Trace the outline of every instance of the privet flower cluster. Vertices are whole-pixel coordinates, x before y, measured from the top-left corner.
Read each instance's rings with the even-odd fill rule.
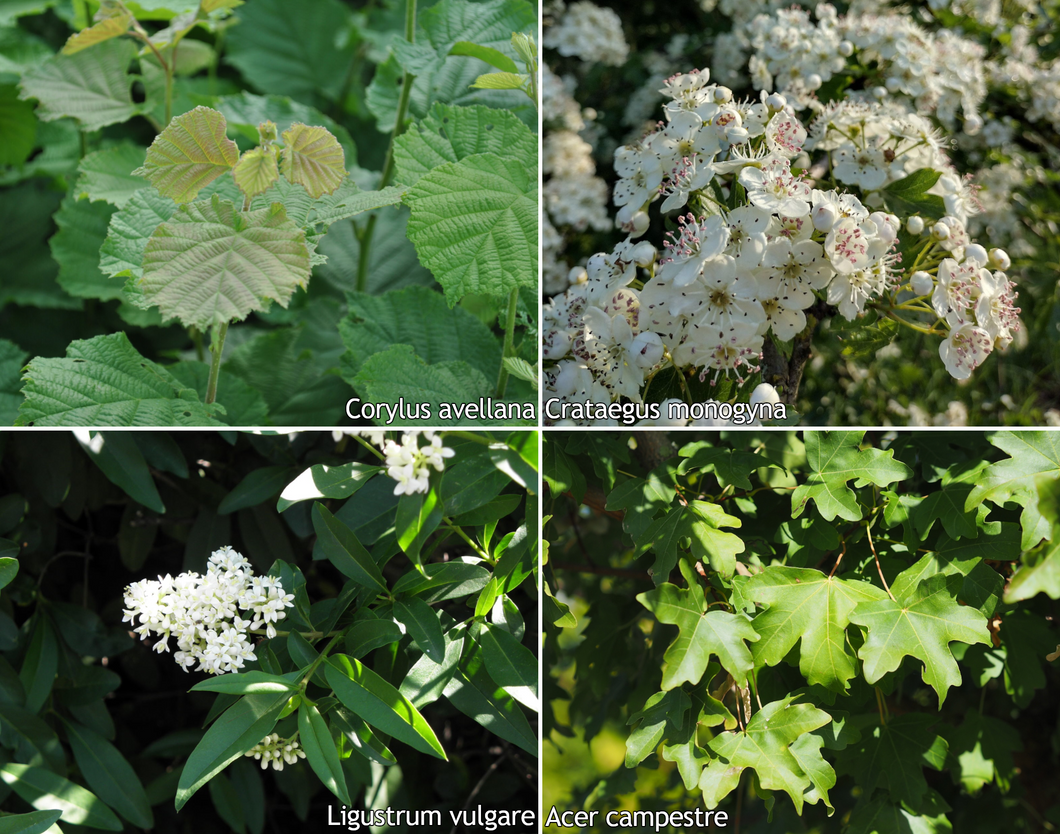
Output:
[[[293,606],[294,594],[287,594],[276,577],[254,575],[251,565],[241,554],[226,546],[211,554],[206,575],[190,572],[132,583],[125,589],[123,622],[134,624],[134,631],[144,640],[153,635],[159,637],[153,648],[159,653],[170,651],[169,639],[175,636],[178,646],[173,658],[186,672],[198,662],[197,670],[217,675],[240,670],[246,661],[257,659],[247,632],[265,627],[268,638],[276,636],[275,624],[286,617],[286,608]]]
[[[292,765],[297,763],[300,758],[307,758],[297,739],[281,739],[277,733],[272,733],[244,754],[247,757],[251,757],[259,761],[263,771],[271,763],[274,770],[282,772],[285,763]]]
[[[941,136],[926,119],[901,107],[843,99],[823,109],[807,130],[783,95],[762,93],[759,100],[736,100],[728,88],[710,83],[707,70],[671,76],[663,88],[665,121],[634,143],[615,151],[617,225],[628,234],[611,252],[594,255],[575,284],[545,308],[544,357],[553,363],[547,372],[546,399],[641,402],[644,385],[663,367],[697,368],[702,381],[732,374],[741,383],[759,367],[765,337],[788,341],[807,328],[807,310],[822,299],[852,321],[874,301],[899,322],[943,338],[939,353],[951,375],[965,380],[993,348],[1007,347],[1019,325],[1015,289],[1004,272],[1010,262],[1003,250],[988,251],[970,240],[965,223],[976,207],[970,190],[948,161]],[[941,173],[931,190],[943,199],[947,214],[940,218],[900,217],[883,210],[887,187],[919,171]],[[661,253],[649,242],[636,242],[649,229],[648,207],[658,200],[661,213],[680,212]],[[912,262],[904,265],[896,244],[902,227],[918,238],[909,251]]]
[[[432,431],[403,431],[400,443],[388,438],[385,430],[346,430],[346,433],[362,436],[382,451],[387,469],[387,475],[397,482],[394,495],[425,493],[429,491],[429,477],[432,468],[439,472],[444,471],[445,459],[453,457],[455,453],[453,449],[444,446],[441,436]],[[420,445],[421,437],[427,444]]]

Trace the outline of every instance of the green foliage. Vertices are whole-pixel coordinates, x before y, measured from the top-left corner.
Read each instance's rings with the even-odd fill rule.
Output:
[[[454,452],[440,472],[431,467],[425,491],[398,497],[376,450],[365,438],[327,433],[99,432],[5,434],[0,445],[0,789],[5,799],[0,831],[39,834],[52,825],[175,833],[201,819],[218,819],[233,830],[261,834],[266,818],[282,825],[311,826],[339,805],[366,809],[384,791],[392,808],[460,809],[470,800],[491,811],[534,808],[537,710],[536,601],[537,505],[537,436],[535,432],[443,433],[440,440]],[[138,579],[205,571],[208,556],[228,544],[247,557],[257,574],[276,576],[295,601],[272,635],[263,622],[248,634],[254,651],[237,671],[213,676],[179,666],[169,651],[154,652],[156,637],[141,643],[122,620],[124,588]],[[276,771],[246,756],[270,734],[299,745],[305,758]],[[480,612],[477,603],[488,585],[492,603]]]
[[[716,432],[701,438],[662,432],[548,433],[544,443],[548,561],[545,586],[546,772],[571,776],[545,786],[545,805],[562,808],[739,809],[746,830],[842,830],[853,833],[984,830],[970,819],[1005,819],[1004,830],[1034,831],[1040,812],[1048,819],[1060,812],[1054,794],[1035,774],[1057,772],[1056,746],[1040,743],[1060,722],[1054,543],[1060,530],[1057,456],[1048,433],[928,434]],[[740,545],[719,561],[690,523],[703,509],[724,522]],[[588,741],[598,750],[624,745],[625,765],[613,773],[586,768],[581,752]]]

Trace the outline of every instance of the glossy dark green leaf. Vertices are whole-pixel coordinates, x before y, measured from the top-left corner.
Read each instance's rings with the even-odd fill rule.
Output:
[[[297,502],[322,498],[343,499],[348,498],[366,484],[371,477],[382,471],[382,467],[353,462],[332,466],[317,464],[304,471],[285,487],[277,503],[277,510],[282,512]]]
[[[66,772],[65,754],[56,734],[45,721],[16,704],[7,702],[0,702],[0,737],[4,742],[4,746],[13,749],[20,758],[35,766],[40,766],[61,774]]]
[[[233,694],[278,693],[295,691],[296,687],[289,677],[282,677],[259,671],[250,671],[241,673],[230,673],[209,678],[194,685],[190,691],[200,691],[217,692]]]
[[[480,507],[465,513],[452,517],[451,521],[457,526],[476,526],[485,525],[503,518],[516,510],[522,500],[522,496],[517,494],[506,494],[498,496]]]
[[[482,506],[496,497],[509,481],[507,475],[495,468],[494,463],[488,457],[480,455],[473,457],[449,467],[445,471],[441,485],[441,497],[446,517],[465,513]]]
[[[63,820],[70,823],[104,830],[121,831],[122,824],[115,814],[94,794],[74,783],[47,770],[20,764],[9,763],[0,767],[0,779],[17,793],[24,800],[39,810],[61,810]]]
[[[356,715],[342,708],[338,708],[333,712],[332,721],[343,732],[353,749],[357,750],[361,755],[384,766],[390,766],[397,763],[397,759],[385,744],[375,735],[370,727]]]
[[[20,814],[13,814],[8,816],[0,817],[0,834],[40,834],[50,828],[62,815],[62,810],[43,810]]]
[[[75,435],[84,450],[110,481],[139,503],[159,513],[165,513],[165,509],[143,455],[129,433],[117,432],[88,432],[80,429]]]
[[[489,581],[490,575],[486,569],[478,565],[456,562],[425,564],[423,575],[413,572],[407,573],[395,582],[393,590],[394,595],[418,596],[430,603],[467,596],[480,590]]]
[[[448,620],[449,624],[444,635],[445,645],[445,652],[443,660],[437,663],[424,653],[409,670],[399,689],[417,708],[421,708],[443,696],[445,689],[455,674],[463,652],[466,630],[462,627],[452,627],[452,622]]]
[[[58,667],[59,644],[49,618],[38,609],[32,629],[32,636],[19,675],[26,693],[26,709],[33,713],[39,712],[51,692]]]
[[[17,559],[6,556],[0,558],[0,589],[4,588],[13,581],[18,572],[19,563]],[[16,544],[14,548],[17,554],[18,549]],[[9,552],[9,548],[5,548],[5,551]]]
[[[122,516],[118,538],[119,554],[123,565],[131,572],[139,571],[153,547],[160,526],[156,521],[158,517],[145,511],[144,508],[134,502],[130,502],[126,507]]]
[[[377,564],[357,539],[350,528],[340,521],[318,502],[313,506],[313,524],[318,536],[319,543],[327,557],[338,570],[348,577],[368,587],[387,593],[386,582]]]
[[[153,814],[142,785],[134,769],[116,747],[91,729],[66,720],[65,725],[74,756],[85,780],[98,797],[136,827],[147,829],[154,827]]]
[[[501,686],[514,698],[529,708],[538,711],[539,707],[538,678],[538,664],[535,655],[507,631],[498,627],[486,625],[478,640],[481,646],[486,670],[493,681]]]
[[[376,648],[396,642],[401,639],[401,631],[394,621],[374,618],[366,619],[354,623],[347,633],[345,644],[346,652],[354,657],[362,657]]]
[[[426,494],[420,493],[402,495],[398,504],[395,522],[395,528],[399,545],[406,554],[416,565],[420,564],[421,550],[428,537],[439,527],[442,519],[442,509],[436,489],[431,489]]]
[[[404,625],[420,649],[434,661],[440,663],[445,658],[445,643],[438,613],[421,599],[414,597],[397,600],[394,604],[394,617]]]
[[[208,782],[208,790],[215,809],[222,820],[237,834],[244,834],[245,828],[245,821],[243,808],[238,794],[231,782],[224,773],[219,773]]]
[[[316,707],[305,702],[299,709],[298,721],[300,742],[306,753],[307,761],[325,786],[347,806],[352,804],[338,754],[330,731],[327,724]]]
[[[279,466],[267,466],[251,471],[243,479],[221,502],[218,508],[218,513],[223,515],[264,502],[279,493],[289,481],[292,472],[289,467]]]

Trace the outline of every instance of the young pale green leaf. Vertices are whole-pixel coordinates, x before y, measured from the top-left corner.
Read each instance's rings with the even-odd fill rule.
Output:
[[[425,753],[447,761],[447,757],[433,730],[413,704],[389,683],[355,659],[340,654],[328,658],[325,669],[327,680],[343,704],[371,725]]]
[[[426,173],[447,162],[458,162],[472,155],[489,153],[522,161],[534,160],[537,150],[537,138],[518,117],[509,112],[479,105],[466,107],[435,104],[423,122],[415,123],[395,141],[396,179],[412,186]]]
[[[325,555],[341,573],[367,587],[383,593],[388,593],[386,582],[378,566],[348,526],[339,520],[322,504],[318,502],[313,505],[312,516],[314,528],[318,536],[318,541]]]
[[[418,597],[410,597],[406,599],[397,600],[394,604],[394,617],[405,626],[408,632],[419,647],[433,662],[441,664],[445,659],[446,644],[439,618],[439,613]]]
[[[71,55],[98,44],[123,35],[128,32],[133,19],[128,10],[123,7],[114,8],[112,14],[100,20],[91,27],[71,35],[61,51],[63,55]]]
[[[194,685],[189,691],[203,691],[236,694],[274,693],[293,692],[297,688],[288,678],[270,674],[260,671],[252,670],[244,673],[230,673],[209,678]]]
[[[92,201],[104,201],[120,209],[124,207],[138,191],[144,188],[143,179],[131,173],[143,164],[145,152],[142,146],[129,142],[122,143],[86,154],[78,166],[79,177],[74,187],[74,195],[79,199],[87,198]]]
[[[1024,562],[1007,585],[1004,596],[1004,601],[1009,604],[1030,598],[1041,592],[1053,599],[1060,599],[1060,544],[1048,549],[1044,556],[1033,562]]]
[[[129,40],[112,40],[73,55],[57,55],[25,72],[20,83],[21,99],[36,98],[39,102],[37,117],[45,122],[69,116],[77,120],[82,130],[91,131],[113,124],[126,121],[141,112],[141,106],[133,102],[131,94],[132,79],[127,70],[136,53],[136,46]]]
[[[923,680],[937,692],[941,707],[949,687],[961,684],[961,673],[949,647],[950,642],[991,644],[985,616],[976,609],[958,604],[957,599],[963,584],[961,575],[936,574],[924,580],[898,600],[887,599],[860,603],[849,616],[850,621],[867,629],[866,640],[857,653],[864,663],[865,680],[871,684],[897,668],[905,656],[915,657],[924,663]]]
[[[533,389],[537,391],[539,376],[536,365],[532,365],[525,360],[518,357],[504,357],[503,364],[511,376],[530,382]]]
[[[35,714],[40,711],[52,690],[58,668],[59,652],[59,642],[49,619],[43,611],[39,609],[33,624],[32,635],[19,674],[26,695],[25,706],[29,712]]]
[[[284,488],[277,503],[277,511],[282,512],[300,501],[322,498],[343,499],[348,498],[363,486],[373,476],[382,471],[382,467],[351,462],[345,464],[330,466],[323,464],[316,464],[303,472]]]
[[[145,248],[141,286],[146,299],[159,307],[163,315],[205,330],[214,325],[243,319],[253,311],[267,309],[270,300],[286,307],[296,288],[305,288],[310,276],[309,254],[304,232],[289,221],[281,204],[260,211],[240,212],[233,203],[215,195],[210,201],[182,206],[172,218],[158,227]]]
[[[682,589],[666,582],[652,591],[637,595],[637,600],[655,615],[660,622],[677,625],[680,633],[666,651],[662,685],[664,690],[672,689],[685,682],[697,684],[705,672],[711,655],[717,656],[723,666],[741,686],[746,685],[747,674],[753,667],[752,654],[746,643],[757,641],[759,636],[747,617],[719,610],[709,610],[702,590],[698,588]]]
[[[282,134],[284,145],[281,154],[281,167],[283,175],[290,181],[303,186],[313,199],[335,192],[346,176],[346,169],[343,150],[334,136],[323,127],[310,127],[303,124],[295,124]]]
[[[851,613],[859,603],[886,600],[886,593],[867,582],[830,577],[817,570],[771,565],[750,578],[737,580],[741,597],[766,608],[754,616],[752,625],[761,638],[752,648],[755,663],[774,666],[781,662],[800,640],[799,669],[810,684],[818,684],[835,691],[844,691],[856,673],[856,660],[845,639]]]
[[[145,162],[135,173],[148,179],[159,192],[180,204],[193,201],[200,190],[235,166],[239,156],[237,145],[225,136],[226,124],[223,114],[204,106],[199,106],[173,120],[155,139],[148,149]]]
[[[186,762],[180,776],[175,802],[177,811],[206,783],[235,759],[244,754],[270,733],[291,694],[286,691],[282,693],[264,693],[245,695],[218,718],[209,728]]]
[[[538,247],[537,184],[536,171],[518,160],[505,158],[492,153],[470,155],[459,162],[443,164],[423,176],[405,196],[405,201],[412,209],[407,235],[415,246],[423,264],[429,268],[444,288],[447,300],[452,307],[466,295],[473,293],[504,297],[515,287],[536,287]]]
[[[64,721],[74,757],[85,780],[99,798],[135,826],[142,829],[149,829],[154,827],[153,813],[137,773],[118,749],[95,731],[74,722]]]
[[[121,831],[123,826],[120,820],[97,796],[78,785],[50,771],[21,764],[9,763],[0,767],[0,779],[25,801],[39,810],[61,810],[63,820],[72,824],[113,831]]]
[[[98,432],[94,434],[79,431],[75,436],[85,452],[108,478],[136,501],[160,514],[165,513],[165,507],[160,497],[145,459],[128,432]]]
[[[247,198],[252,198],[267,191],[279,178],[279,170],[276,152],[275,148],[268,148],[256,147],[243,153],[233,169],[233,177],[236,184]]]
[[[503,90],[516,90],[521,89],[529,82],[530,75],[507,72],[497,72],[480,75],[471,86],[480,89]]]
[[[753,768],[762,787],[768,790],[781,790],[787,792],[801,816],[804,801],[812,803],[820,799],[828,806],[827,788],[835,784],[835,772],[812,746],[802,746],[797,757],[792,747],[802,736],[832,721],[831,716],[810,704],[793,704],[795,695],[768,704],[751,718],[744,732],[724,732],[715,736],[707,745],[719,758],[713,759],[703,771],[699,785],[708,808],[716,808],[720,801],[737,786],[743,770]],[[812,778],[802,764],[809,764],[814,772],[824,775],[830,782]],[[818,788],[816,794],[805,792],[812,787]]]
[[[534,711],[539,711],[538,674],[537,657],[504,628],[486,625],[478,639],[481,646],[486,670],[491,679],[518,701]]]
[[[341,763],[330,731],[327,724],[314,704],[303,703],[298,713],[299,739],[311,767],[323,784],[347,806],[352,804]]]
[[[436,531],[442,520],[442,509],[436,489],[431,489],[426,493],[414,493],[401,496],[398,504],[395,521],[395,530],[399,545],[418,568],[421,561],[421,550],[428,537]]]
[[[0,590],[10,584],[16,576],[18,572],[19,563],[17,558],[6,557],[0,558]]]
[[[40,834],[53,827],[62,815],[62,810],[43,810],[20,814],[13,814],[0,817],[0,834]]]
[[[875,448],[859,449],[864,432],[828,432],[807,432],[805,439],[807,459],[812,472],[805,483],[798,486],[792,496],[792,516],[796,518],[802,514],[811,499],[815,501],[824,520],[831,521],[838,516],[849,521],[859,521],[862,516],[855,493],[847,484],[856,477],[858,486],[871,483],[881,487],[910,477],[913,472],[903,463],[894,459],[892,450],[884,451]]]
[[[466,41],[460,41],[453,45],[448,54],[475,57],[504,72],[514,73],[518,72],[518,67],[512,59],[498,50]]]

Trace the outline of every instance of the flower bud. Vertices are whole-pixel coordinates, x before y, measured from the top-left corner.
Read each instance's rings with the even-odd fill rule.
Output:
[[[729,102],[733,99],[733,94],[731,89],[725,86],[718,86],[714,92],[714,101],[718,104],[724,104]]]
[[[755,406],[762,403],[767,403],[773,405],[780,403],[781,401],[780,397],[774,386],[768,383],[760,383],[753,391],[749,399],[751,405]]]
[[[991,265],[998,269],[1003,271],[1008,270],[1011,266],[1011,259],[1005,250],[998,248],[990,249],[989,258]]]
[[[901,79],[895,76],[891,76],[886,79],[885,84],[887,90],[891,93],[897,93],[901,88]]]
[[[914,293],[918,296],[925,296],[931,293],[933,289],[934,283],[932,276],[928,273],[921,270],[914,272],[910,279],[910,285]]]
[[[854,51],[854,46],[849,40],[842,40],[838,46],[838,52],[843,57],[850,57]]]
[[[647,267],[654,261],[656,254],[656,249],[650,242],[644,241],[635,246],[632,251],[632,256],[635,263],[641,267]]]
[[[773,93],[766,98],[765,101],[766,105],[772,110],[777,111],[783,110],[787,103],[786,97],[779,93]]]
[[[876,86],[871,91],[874,98],[878,100],[883,100],[888,96],[888,92],[886,87],[880,86]]]
[[[822,232],[830,232],[839,219],[840,213],[835,204],[824,202],[819,204],[814,208],[811,216],[814,228]]]
[[[806,79],[806,88],[811,91],[816,91],[822,86],[823,80],[819,74],[815,73],[811,73]]]
[[[745,143],[749,138],[749,132],[744,128],[740,126],[735,126],[728,129],[725,134],[727,141],[732,145]]]
[[[924,220],[918,216],[911,216],[906,223],[906,228],[909,233],[913,235],[919,235],[923,233],[925,226]]]
[[[932,226],[931,231],[932,236],[938,241],[946,241],[950,236],[950,227],[946,224],[940,221]]]
[[[988,259],[988,255],[986,249],[981,245],[977,243],[970,243],[964,248],[964,261],[974,261],[980,266],[986,266]]]
[[[965,133],[969,135],[976,135],[983,127],[984,123],[982,118],[976,114],[970,114],[964,121],[963,125]]]
[[[568,274],[568,280],[570,285],[583,284],[588,282],[588,273],[584,267],[576,266],[571,269]]]

